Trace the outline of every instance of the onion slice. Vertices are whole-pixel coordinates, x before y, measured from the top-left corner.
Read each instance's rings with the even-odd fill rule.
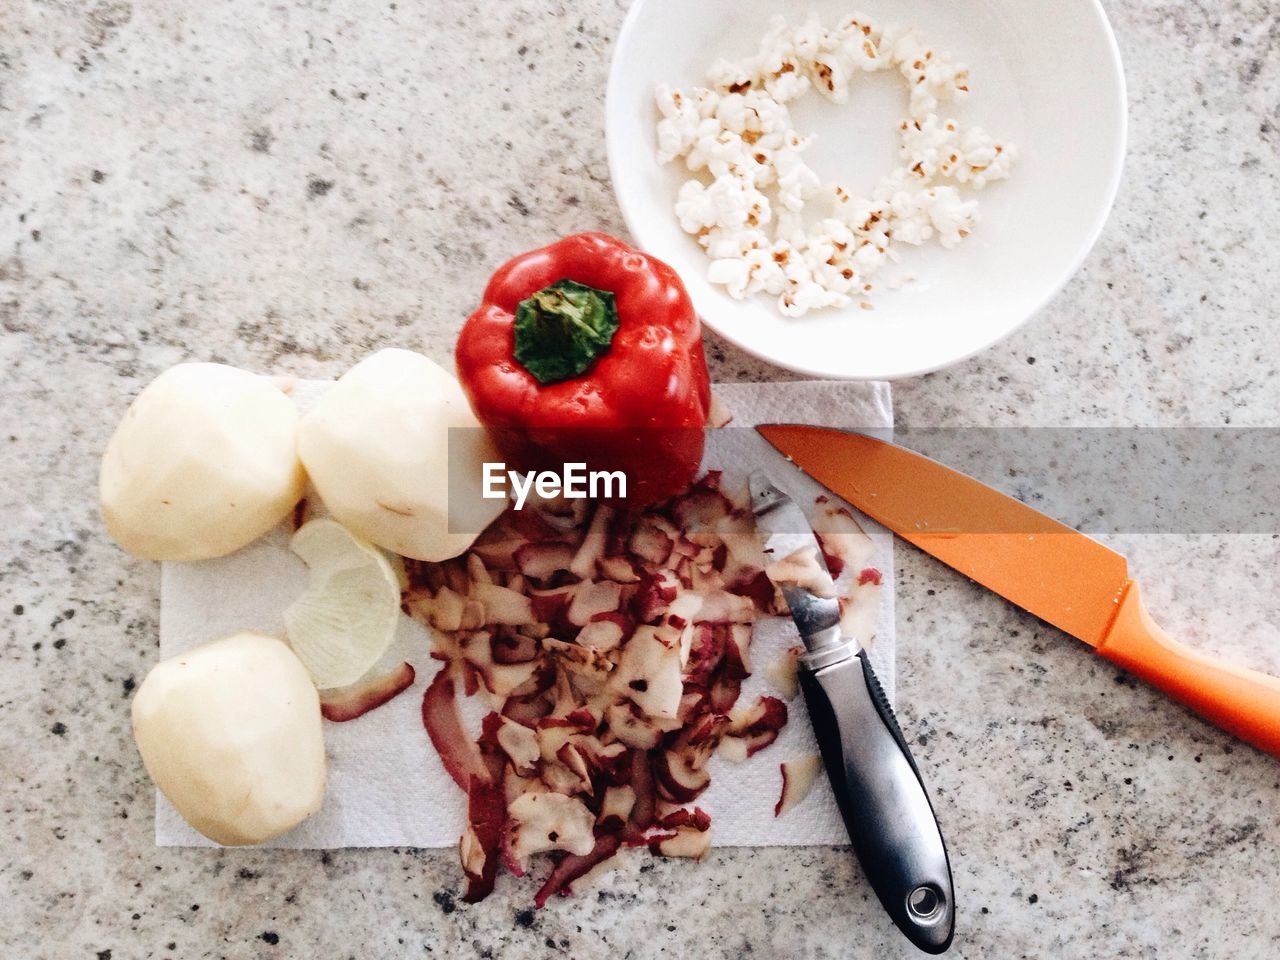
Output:
[[[342,688],[354,683],[376,664],[393,642],[399,620],[401,591],[399,579],[387,556],[378,547],[356,536],[334,520],[326,517],[308,521],[293,535],[289,546],[309,567],[308,588],[283,613],[290,646],[309,670],[318,689]]]

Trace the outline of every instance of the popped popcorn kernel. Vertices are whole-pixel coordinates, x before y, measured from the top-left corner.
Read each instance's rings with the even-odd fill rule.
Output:
[[[945,105],[962,102],[969,93],[968,69],[925,41],[914,28],[898,25],[881,28],[855,12],[827,30],[814,15],[795,27],[773,16],[755,54],[739,61],[717,60],[707,73],[707,86],[675,91],[663,84],[656,89],[658,159],[661,164],[683,159],[691,176],[679,190],[674,209],[682,229],[695,236],[710,258],[707,278],[737,300],[762,293],[773,297],[784,316],[801,317],[809,311],[857,303],[868,310],[877,274],[900,259],[900,248],[934,241],[950,249],[974,232],[978,219],[978,202],[960,190],[978,191],[1009,176],[1017,154],[1015,145],[938,111]],[[834,104],[847,104],[859,74],[892,70],[902,77],[909,94],[908,116],[899,123],[899,165],[882,178],[869,198],[856,196],[840,183],[824,184],[802,157],[812,138],[795,130],[787,104],[813,90]],[[882,286],[893,290],[910,280],[909,274],[895,273]]]

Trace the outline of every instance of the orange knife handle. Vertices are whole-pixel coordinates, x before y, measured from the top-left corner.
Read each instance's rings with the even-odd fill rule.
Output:
[[[1227,663],[1199,652],[1169,637],[1152,619],[1142,603],[1137,582],[1129,581],[1122,595],[1116,616],[1096,651],[1105,658],[1136,675],[1187,706],[1217,726],[1264,751],[1280,757],[1280,678]]]

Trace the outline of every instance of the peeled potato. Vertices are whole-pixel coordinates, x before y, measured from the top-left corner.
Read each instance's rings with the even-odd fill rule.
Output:
[[[159,376],[133,402],[107,445],[100,472],[101,508],[108,532],[130,553],[154,560],[184,561],[205,559],[229,554],[260,537],[286,517],[302,495],[306,478],[296,451],[298,416],[294,403],[268,379],[229,366],[207,363],[177,365]]]
[[[134,698],[131,711],[135,738],[149,775],[188,823],[210,839],[225,845],[254,844],[286,832],[320,808],[324,793],[325,759],[318,694],[305,667],[283,642],[265,635],[245,632],[203,645],[159,664],[149,672]]]
[[[481,531],[505,509],[506,500],[482,498],[483,462],[500,462],[500,457],[475,417],[454,377],[424,355],[401,349],[384,349],[356,365],[301,419],[298,452],[323,502],[336,519],[352,532],[393,553],[419,560],[438,561],[457,556],[469,547]]]

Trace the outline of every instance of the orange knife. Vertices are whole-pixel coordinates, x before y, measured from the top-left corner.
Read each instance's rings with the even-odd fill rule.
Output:
[[[802,425],[759,425],[761,435],[803,471],[897,535],[1031,613],[1094,647],[1098,654],[1147,681],[1218,726],[1264,751],[1280,757],[1280,678],[1214,659],[1171,638],[1154,622],[1141,602],[1138,584],[1128,576],[1127,559],[1097,541],[973,479],[912,451],[860,434]]]

